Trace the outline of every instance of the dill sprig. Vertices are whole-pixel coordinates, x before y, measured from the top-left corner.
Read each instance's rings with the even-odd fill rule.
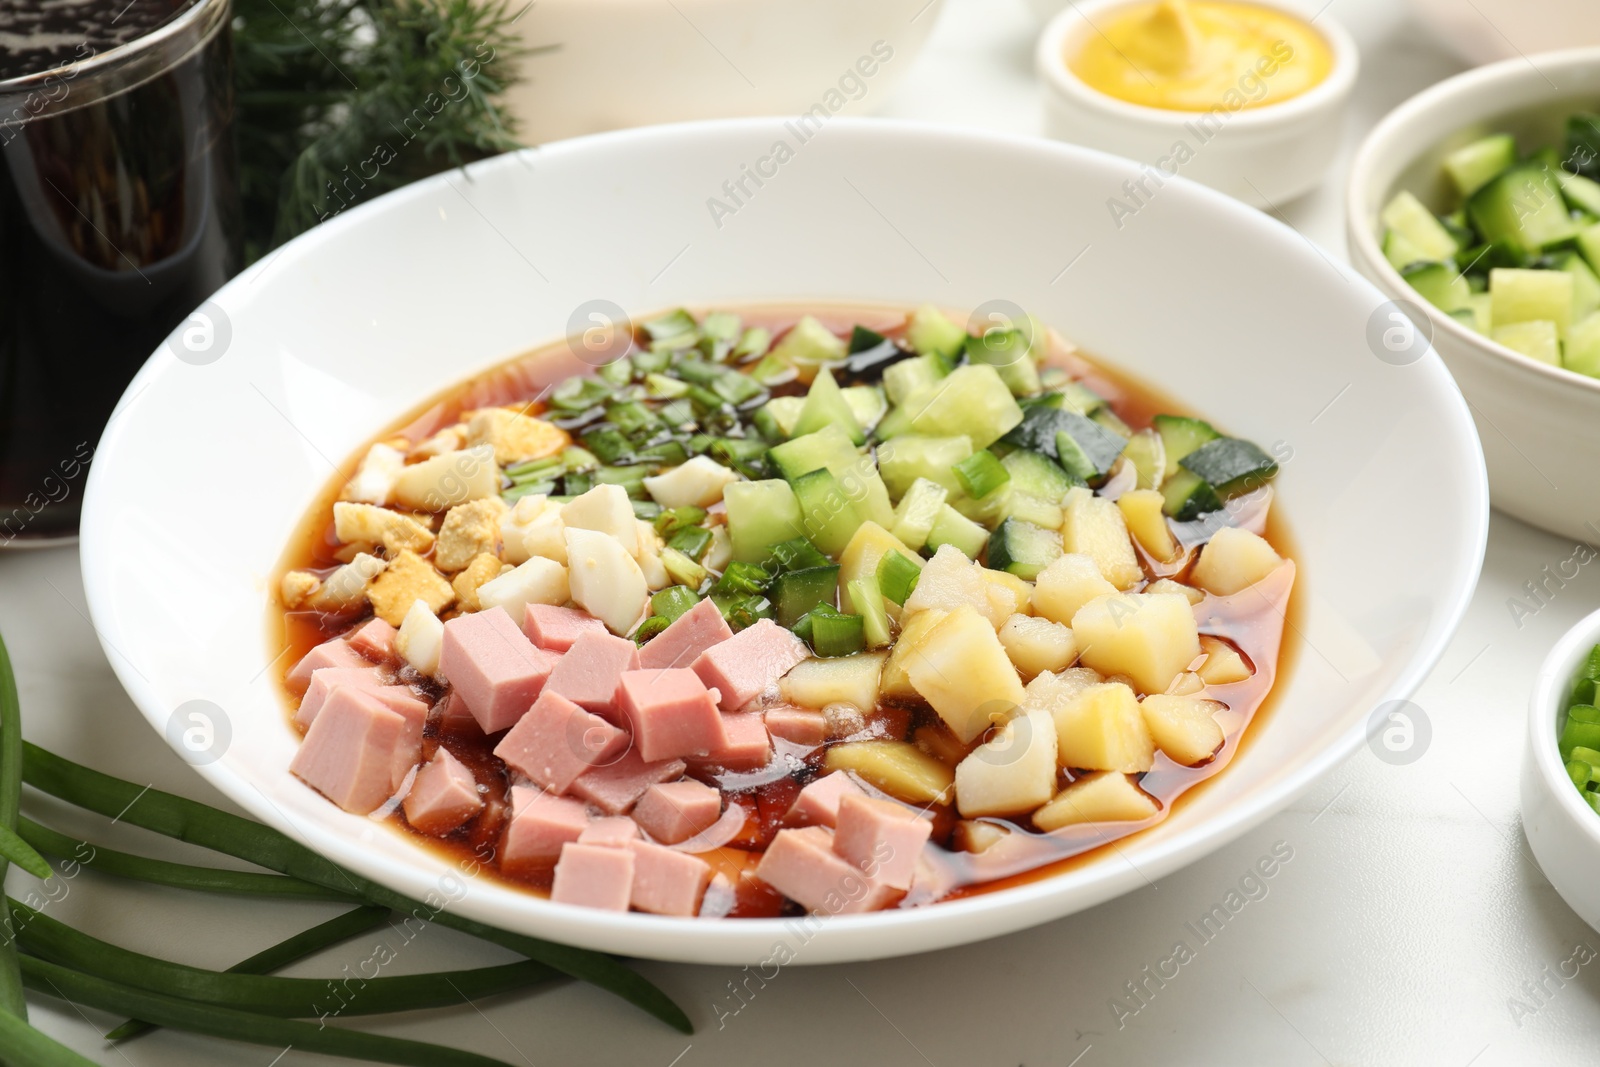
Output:
[[[495,101],[514,78],[516,61],[528,52],[511,30],[526,0],[463,0],[235,0],[236,118],[247,255],[250,260],[346,208],[431,174],[519,146],[508,120]]]

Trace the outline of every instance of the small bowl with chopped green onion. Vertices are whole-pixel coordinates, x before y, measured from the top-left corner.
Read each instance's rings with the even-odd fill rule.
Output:
[[[1479,68],[1441,82],[1403,104],[1377,126],[1357,153],[1347,188],[1348,243],[1353,264],[1405,309],[1426,314],[1423,327],[1471,405],[1486,456],[1493,504],[1511,515],[1566,536],[1591,539],[1600,520],[1600,472],[1592,451],[1600,442],[1600,47],[1540,55],[1537,67],[1520,58]],[[1375,357],[1397,362],[1383,340],[1399,333],[1368,330]]]
[[[1587,924],[1600,930],[1600,705],[1600,611],[1583,619],[1554,646],[1541,667],[1532,695],[1521,788],[1523,826],[1536,860],[1560,895]]]

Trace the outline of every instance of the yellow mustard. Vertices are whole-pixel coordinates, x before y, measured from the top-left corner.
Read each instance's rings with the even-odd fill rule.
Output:
[[[1100,18],[1076,55],[1065,56],[1069,69],[1089,87],[1123,101],[1156,108],[1188,112],[1233,111],[1281,102],[1308,91],[1328,77],[1333,63],[1332,51],[1320,33],[1304,19],[1276,9],[1233,0],[1161,0],[1118,9],[1111,18]]]

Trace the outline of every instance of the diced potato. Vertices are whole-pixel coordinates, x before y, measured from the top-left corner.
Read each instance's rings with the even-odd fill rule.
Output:
[[[451,583],[461,610],[471,612],[480,610],[478,591],[483,585],[501,574],[502,563],[498,556],[486,552],[477,556],[452,579]]]
[[[1007,572],[979,567],[979,572],[986,584],[986,591],[990,609],[986,615],[999,626],[1012,615],[1027,612],[1032,598],[1032,585],[1020,577]]]
[[[425,600],[414,600],[399,626],[395,642],[396,651],[411,666],[419,672],[430,677],[437,675],[444,631],[443,625]]]
[[[1026,685],[1024,701],[1021,706],[1023,711],[1042,710],[1054,714],[1084,690],[1105,680],[1098,672],[1083,666],[1054,673],[1041,674]]]
[[[1142,489],[1125,493],[1118,498],[1116,503],[1131,534],[1151,557],[1162,562],[1171,562],[1178,555],[1178,546],[1172,535],[1163,510],[1165,497],[1156,489]]]
[[[371,446],[355,474],[342,490],[341,499],[377,505],[383,505],[389,502],[396,482],[405,467],[405,456],[403,452],[387,444],[379,443]]]
[[[904,610],[908,614],[935,608],[948,611],[964,606],[974,609],[990,621],[992,627],[998,627],[1010,613],[997,616],[989,601],[987,583],[983,576],[984,568],[976,564],[951,545],[942,545],[923,568],[917,586],[905,603]]]
[[[1044,711],[1021,714],[1000,728],[992,739],[980,745],[955,768],[956,803],[964,817],[1019,815],[1032,811],[1049,801],[1055,792],[1057,773],[1057,739],[1052,717]]]
[[[1186,599],[1174,594],[1118,594],[1093,600],[1074,615],[1072,625],[1083,663],[1108,675],[1128,675],[1143,693],[1163,693],[1178,673],[1187,669],[1200,653],[1197,628],[1192,607]]]
[[[1192,574],[1193,583],[1213,595],[1226,596],[1236,593],[1260,581],[1284,562],[1268,542],[1257,534],[1235,527],[1226,527],[1216,532],[1202,549]]]
[[[838,702],[850,703],[863,711],[870,711],[877,706],[881,673],[888,654],[883,652],[864,652],[837,658],[813,658],[800,662],[779,681],[782,699],[803,707],[819,709]]]
[[[604,622],[613,633],[621,635],[631,631],[644,612],[649,594],[644,576],[633,556],[618,540],[608,534],[588,529],[570,527],[565,531],[571,599],[587,612]]]
[[[948,765],[954,766],[967,756],[974,746],[969,743],[962,743],[942,722],[936,721],[919,727],[914,731],[912,739],[921,749]]]
[[[911,549],[877,523],[867,520],[860,525],[843,550],[839,558],[838,586],[841,599],[846,597],[849,583],[865,577],[874,576],[883,557],[896,550],[920,567],[924,564],[919,553]],[[848,605],[848,600],[841,600]]]
[[[406,507],[431,512],[444,512],[457,505],[479,499],[499,496],[500,472],[495,464],[492,446],[483,445],[441,455],[405,467],[395,479],[392,492],[394,502]]]
[[[340,501],[333,504],[335,535],[342,543],[362,543],[381,544],[390,555],[407,548],[419,553],[427,551],[434,541],[434,536],[429,530],[413,519],[398,512],[366,503]]]
[[[1057,734],[1059,763],[1064,767],[1132,773],[1147,771],[1153,765],[1154,742],[1141,714],[1139,702],[1132,689],[1120,683],[1110,682],[1088,687],[1055,709],[1053,714]]]
[[[1221,703],[1190,696],[1153,694],[1144,698],[1140,705],[1145,723],[1158,748],[1175,762],[1187,766],[1194,766],[1209,760],[1224,743],[1224,731],[1214,717],[1216,712],[1225,709]]]
[[[1079,609],[1091,601],[1118,590],[1104,578],[1093,558],[1082,554],[1065,554],[1050,563],[1036,578],[1032,596],[1032,607],[1035,614],[1056,622],[1069,625]]]
[[[315,594],[322,584],[319,577],[308,571],[291,570],[285,573],[280,581],[280,599],[285,608],[292,610],[300,607]]]
[[[608,535],[631,557],[637,553],[636,519],[627,492],[619,485],[599,484],[564,505],[561,511],[562,520],[568,531],[575,529],[594,531]]]
[[[488,553],[499,556],[501,524],[508,507],[497,495],[471,501],[451,508],[442,523],[433,557],[434,565],[446,573],[461,570],[480,554]]]
[[[435,615],[455,600],[455,593],[449,582],[436,571],[432,565],[411,551],[401,551],[367,587],[366,593],[376,615],[393,626],[401,625],[413,602],[421,598]]]
[[[961,820],[956,823],[952,833],[952,844],[955,849],[970,853],[980,853],[997,844],[1010,835],[1011,831],[1000,825],[992,822],[968,820]]]
[[[351,560],[328,575],[306,599],[305,605],[317,611],[329,613],[342,613],[359,608],[371,585],[389,566],[385,561],[367,553],[358,553]]]
[[[1113,501],[1095,495],[1088,489],[1080,486],[1069,490],[1063,503],[1064,513],[1062,532],[1064,552],[1083,554],[1091,557],[1106,580],[1119,589],[1126,589],[1143,580],[1144,576],[1121,511]]]
[[[970,605],[957,607],[924,636],[905,666],[914,689],[929,703],[961,741],[971,741],[985,731],[993,721],[1011,716],[1024,698],[1023,686],[992,625]]]
[[[565,431],[542,419],[507,408],[483,408],[471,413],[466,426],[468,443],[474,446],[488,444],[494,449],[496,462],[503,466],[530,460],[542,459],[556,454],[570,443],[570,437]]]
[[[1208,685],[1225,685],[1245,680],[1252,676],[1252,670],[1235,648],[1223,640],[1209,636],[1200,636],[1201,649],[1206,655],[1206,659],[1198,670],[1199,677]]]
[[[827,750],[824,761],[824,771],[853,771],[863,779],[892,796],[908,803],[920,805],[952,802],[954,775],[949,767],[908,742],[876,740],[837,744]]]
[[[476,591],[481,610],[504,609],[519,627],[523,624],[526,605],[531,604],[563,605],[571,594],[568,569],[553,561],[540,557],[531,557],[522,564],[492,579]],[[603,619],[597,612],[590,612]]]
[[[1049,803],[1034,813],[1032,822],[1042,831],[1048,832],[1072,825],[1087,823],[1140,821],[1156,815],[1161,809],[1159,802],[1144,792],[1127,775],[1113,772],[1085,775],[1069,785]]]
[[[1032,678],[1042,673],[1058,671],[1070,666],[1077,656],[1077,646],[1072,631],[1067,627],[1043,618],[1013,614],[998,632],[999,640],[1014,664],[1025,678]]]
[[[1186,671],[1178,674],[1166,690],[1166,695],[1185,696],[1193,695],[1203,691],[1206,684],[1199,674],[1190,671]]]
[[[740,478],[737,473],[705,455],[698,455],[661,474],[644,479],[644,486],[656,502],[667,508],[675,508],[692,506],[706,508],[722,500],[724,487]]]
[[[921,644],[926,637],[949,613],[941,609],[929,609],[903,616],[901,633],[891,650],[880,679],[881,695],[888,698],[919,699],[919,694],[911,682],[906,669],[914,654],[921,655]]]
[[[1166,593],[1182,595],[1193,605],[1199,604],[1205,597],[1204,592],[1191,586],[1169,579],[1163,578],[1150,583],[1143,591],[1148,594]]]

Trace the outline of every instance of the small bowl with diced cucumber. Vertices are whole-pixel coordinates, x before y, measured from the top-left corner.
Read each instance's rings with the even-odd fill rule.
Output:
[[[1600,312],[1600,48],[1551,53],[1535,69],[1520,59],[1480,68],[1439,83],[1400,106],[1375,128],[1356,156],[1347,193],[1349,247],[1353,264],[1401,306],[1428,318],[1418,324],[1446,363],[1472,409],[1485,453],[1495,507],[1567,537],[1593,537],[1589,524],[1600,520]],[[1425,348],[1410,344],[1384,350],[1382,338],[1401,335],[1368,330],[1375,357],[1403,365]],[[1391,324],[1396,307],[1374,309],[1374,322]]]

